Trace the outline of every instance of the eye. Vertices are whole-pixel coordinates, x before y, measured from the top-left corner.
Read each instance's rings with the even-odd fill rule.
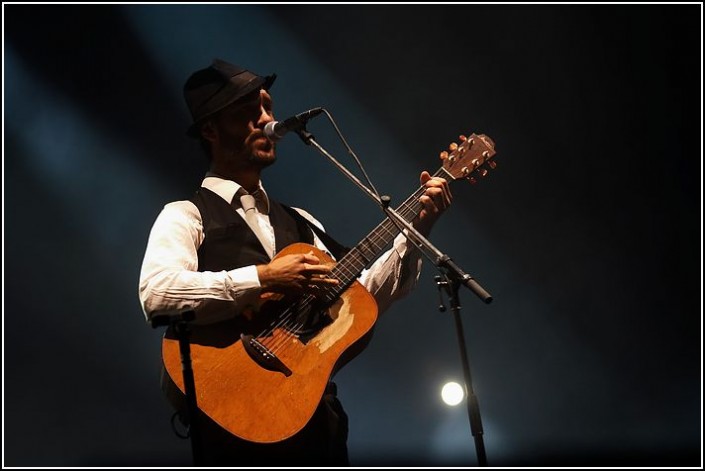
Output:
[[[258,102],[253,102],[249,104],[244,108],[245,112],[249,114],[255,114],[259,112],[260,106]]]

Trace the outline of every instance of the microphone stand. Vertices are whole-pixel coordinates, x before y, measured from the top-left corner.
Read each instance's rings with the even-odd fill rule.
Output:
[[[487,459],[484,444],[482,423],[479,408],[479,404],[472,385],[472,379],[463,331],[464,332],[460,314],[461,307],[458,294],[460,285],[459,281],[456,277],[445,274],[441,276],[436,276],[435,279],[440,291],[443,287],[446,291],[454,318],[460,351],[465,383],[465,390],[467,401],[468,415],[472,434],[474,439],[477,457],[479,466],[487,466]],[[439,309],[442,313],[446,310],[445,306],[441,303]]]
[[[185,398],[187,406],[186,410],[188,427],[188,435],[191,439],[193,462],[194,466],[201,466],[203,457],[202,443],[198,421],[198,410],[195,383],[192,367],[190,351],[190,331],[189,322],[195,318],[195,312],[192,310],[172,314],[157,316],[151,320],[152,327],[168,326],[174,329],[178,337],[185,391]]]
[[[426,237],[421,234],[389,205],[391,200],[389,196],[378,197],[344,166],[320,145],[316,141],[313,135],[303,126],[295,131],[306,145],[312,146],[320,153],[327,158],[349,179],[365,194],[378,204],[392,222],[399,228],[401,233],[417,247],[441,272],[443,276],[435,278],[439,288],[445,288],[447,293],[454,316],[464,375],[466,394],[468,398],[468,413],[471,430],[474,440],[479,466],[487,466],[487,459],[484,446],[483,431],[478,401],[472,386],[472,379],[461,319],[459,313],[461,306],[459,298],[459,289],[461,285],[465,286],[487,304],[492,301],[492,297],[473,277],[466,273],[446,254],[437,249]],[[406,231],[401,230],[402,226]],[[441,306],[443,311],[445,307]]]

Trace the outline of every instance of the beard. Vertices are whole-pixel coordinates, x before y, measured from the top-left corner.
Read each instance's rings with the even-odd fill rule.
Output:
[[[249,139],[244,143],[248,153],[248,162],[261,168],[265,168],[275,163],[276,159],[276,145],[271,141],[262,135],[256,135]]]
[[[262,152],[256,149],[254,149],[250,154],[248,158],[248,162],[262,169],[274,164],[276,160],[276,154],[274,150],[267,152]]]
[[[222,148],[229,157],[230,164],[235,167],[250,166],[262,169],[274,164],[276,160],[276,146],[273,142],[266,138],[263,133],[254,132],[244,139],[226,134],[227,138],[221,143]]]

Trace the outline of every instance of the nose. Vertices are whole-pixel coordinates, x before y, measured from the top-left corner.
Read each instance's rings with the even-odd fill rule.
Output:
[[[267,124],[274,121],[273,104],[271,97],[266,90],[262,89],[260,91],[259,112],[259,116],[257,120],[257,127],[261,129]]]
[[[259,123],[262,127],[263,126],[272,121],[274,121],[274,117],[273,112],[271,109],[267,109],[263,104],[261,105],[260,106],[260,112]]]

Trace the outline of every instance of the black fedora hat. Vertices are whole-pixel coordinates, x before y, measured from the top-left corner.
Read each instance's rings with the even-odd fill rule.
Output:
[[[215,58],[209,67],[196,71],[189,77],[184,86],[184,96],[194,123],[187,129],[187,134],[192,137],[196,137],[200,135],[199,125],[208,117],[256,90],[263,88],[269,90],[277,75],[260,76],[246,69]]]

